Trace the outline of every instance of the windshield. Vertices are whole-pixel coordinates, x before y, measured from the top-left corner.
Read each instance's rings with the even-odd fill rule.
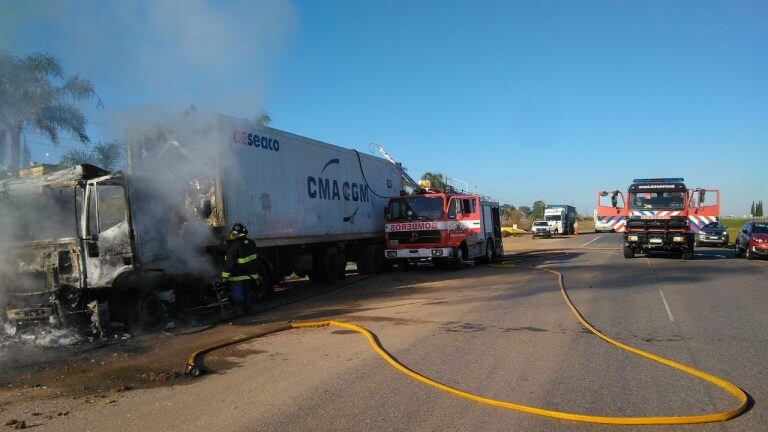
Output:
[[[534,222],[534,226],[548,226],[547,222],[545,221],[537,221],[539,222]]]
[[[404,219],[438,219],[442,217],[443,213],[443,206],[444,204],[442,196],[430,197],[418,196],[420,197],[411,197],[394,199],[390,203],[387,214],[387,219],[391,220]]]
[[[643,192],[641,193],[632,193],[630,196],[630,204],[632,209],[645,210],[649,210],[658,209],[662,210],[675,209],[683,209],[685,206],[685,192]]]
[[[0,225],[2,229],[0,233],[0,243],[30,242],[34,241],[76,237],[77,224],[75,213],[76,198],[74,188],[48,190],[44,193],[20,196],[11,196],[0,200]]]
[[[544,218],[548,221],[559,221],[561,220],[561,216],[559,215],[549,215]]]
[[[753,227],[752,233],[764,234],[768,234],[768,225],[764,224],[754,224]]]

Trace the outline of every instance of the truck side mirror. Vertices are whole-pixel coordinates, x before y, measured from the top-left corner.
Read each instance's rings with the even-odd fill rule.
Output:
[[[704,189],[700,189],[698,195],[698,202],[700,208],[705,201],[706,196],[706,192]]]
[[[618,207],[618,204],[617,197],[614,193],[611,198],[612,207]]]

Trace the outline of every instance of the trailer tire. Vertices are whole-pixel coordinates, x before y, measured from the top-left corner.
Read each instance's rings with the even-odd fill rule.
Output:
[[[323,274],[323,279],[328,282],[333,283],[337,282],[342,279],[346,266],[346,260],[345,253],[337,247],[329,247],[321,250],[319,254],[320,258],[319,263],[320,265],[318,270]]]
[[[623,253],[624,257],[628,259],[634,258],[635,256],[635,251],[632,247],[626,246],[624,246]]]
[[[366,259],[367,274],[379,274],[383,272],[389,268],[393,265],[384,256],[384,248],[380,246],[373,246],[369,248],[368,257],[367,255]]]
[[[370,274],[368,263],[369,257],[367,252],[365,253],[367,254],[358,256],[356,260],[355,261],[356,266],[359,274]]]

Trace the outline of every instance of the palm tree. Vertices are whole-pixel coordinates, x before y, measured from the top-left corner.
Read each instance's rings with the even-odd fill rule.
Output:
[[[267,111],[262,111],[256,118],[255,120],[258,126],[270,126],[272,119],[270,115],[269,115]]]
[[[83,143],[88,142],[89,138],[85,130],[87,121],[84,115],[73,103],[95,98],[98,106],[103,106],[90,81],[77,75],[65,76],[59,60],[51,55],[43,53],[35,54],[23,58],[13,56],[6,52],[0,52],[0,127],[5,128],[10,136],[10,169],[16,177],[20,167],[22,147],[21,136],[25,129],[37,130],[47,136],[54,144],[58,143],[59,131],[66,131]]]
[[[442,173],[434,173],[428,171],[422,175],[422,179],[429,181],[431,190],[445,190],[448,188],[447,183],[445,177]]]
[[[93,164],[110,171],[120,166],[123,159],[123,152],[124,144],[120,142],[116,141],[106,143],[100,141],[88,148],[81,150],[72,150],[62,156],[59,163],[59,168],[67,168],[81,164]]]

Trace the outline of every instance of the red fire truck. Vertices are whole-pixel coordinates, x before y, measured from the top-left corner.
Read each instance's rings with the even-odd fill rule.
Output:
[[[375,146],[380,153],[400,170],[404,180],[415,192],[390,198],[386,209],[385,220],[386,247],[385,256],[391,264],[409,264],[414,262],[431,260],[435,265],[449,265],[454,268],[461,268],[466,261],[490,262],[503,255],[503,249],[499,203],[474,193],[458,192],[449,187],[445,190],[434,191],[430,189],[428,184],[419,184],[408,175],[380,146]]]
[[[628,201],[624,203],[624,195],[618,191],[603,191],[598,194],[598,206],[596,217],[603,215],[606,219],[614,215],[619,221],[614,224],[615,230],[624,232],[624,256],[631,259],[638,252],[668,251],[687,259],[692,259],[696,237],[703,226],[719,219],[720,198],[718,189],[687,188],[682,178],[660,178],[658,179],[635,179],[628,189]],[[607,196],[611,196],[611,203],[610,207],[600,201]],[[620,198],[622,206],[618,206]]]
[[[436,265],[449,264],[453,267],[461,267],[465,261],[478,259],[482,262],[490,262],[503,255],[499,207],[498,202],[487,200],[476,194],[458,193],[450,191],[431,192],[422,190],[419,194],[390,198],[387,208],[385,229],[387,245],[385,255],[387,259],[402,262],[432,260]]]

